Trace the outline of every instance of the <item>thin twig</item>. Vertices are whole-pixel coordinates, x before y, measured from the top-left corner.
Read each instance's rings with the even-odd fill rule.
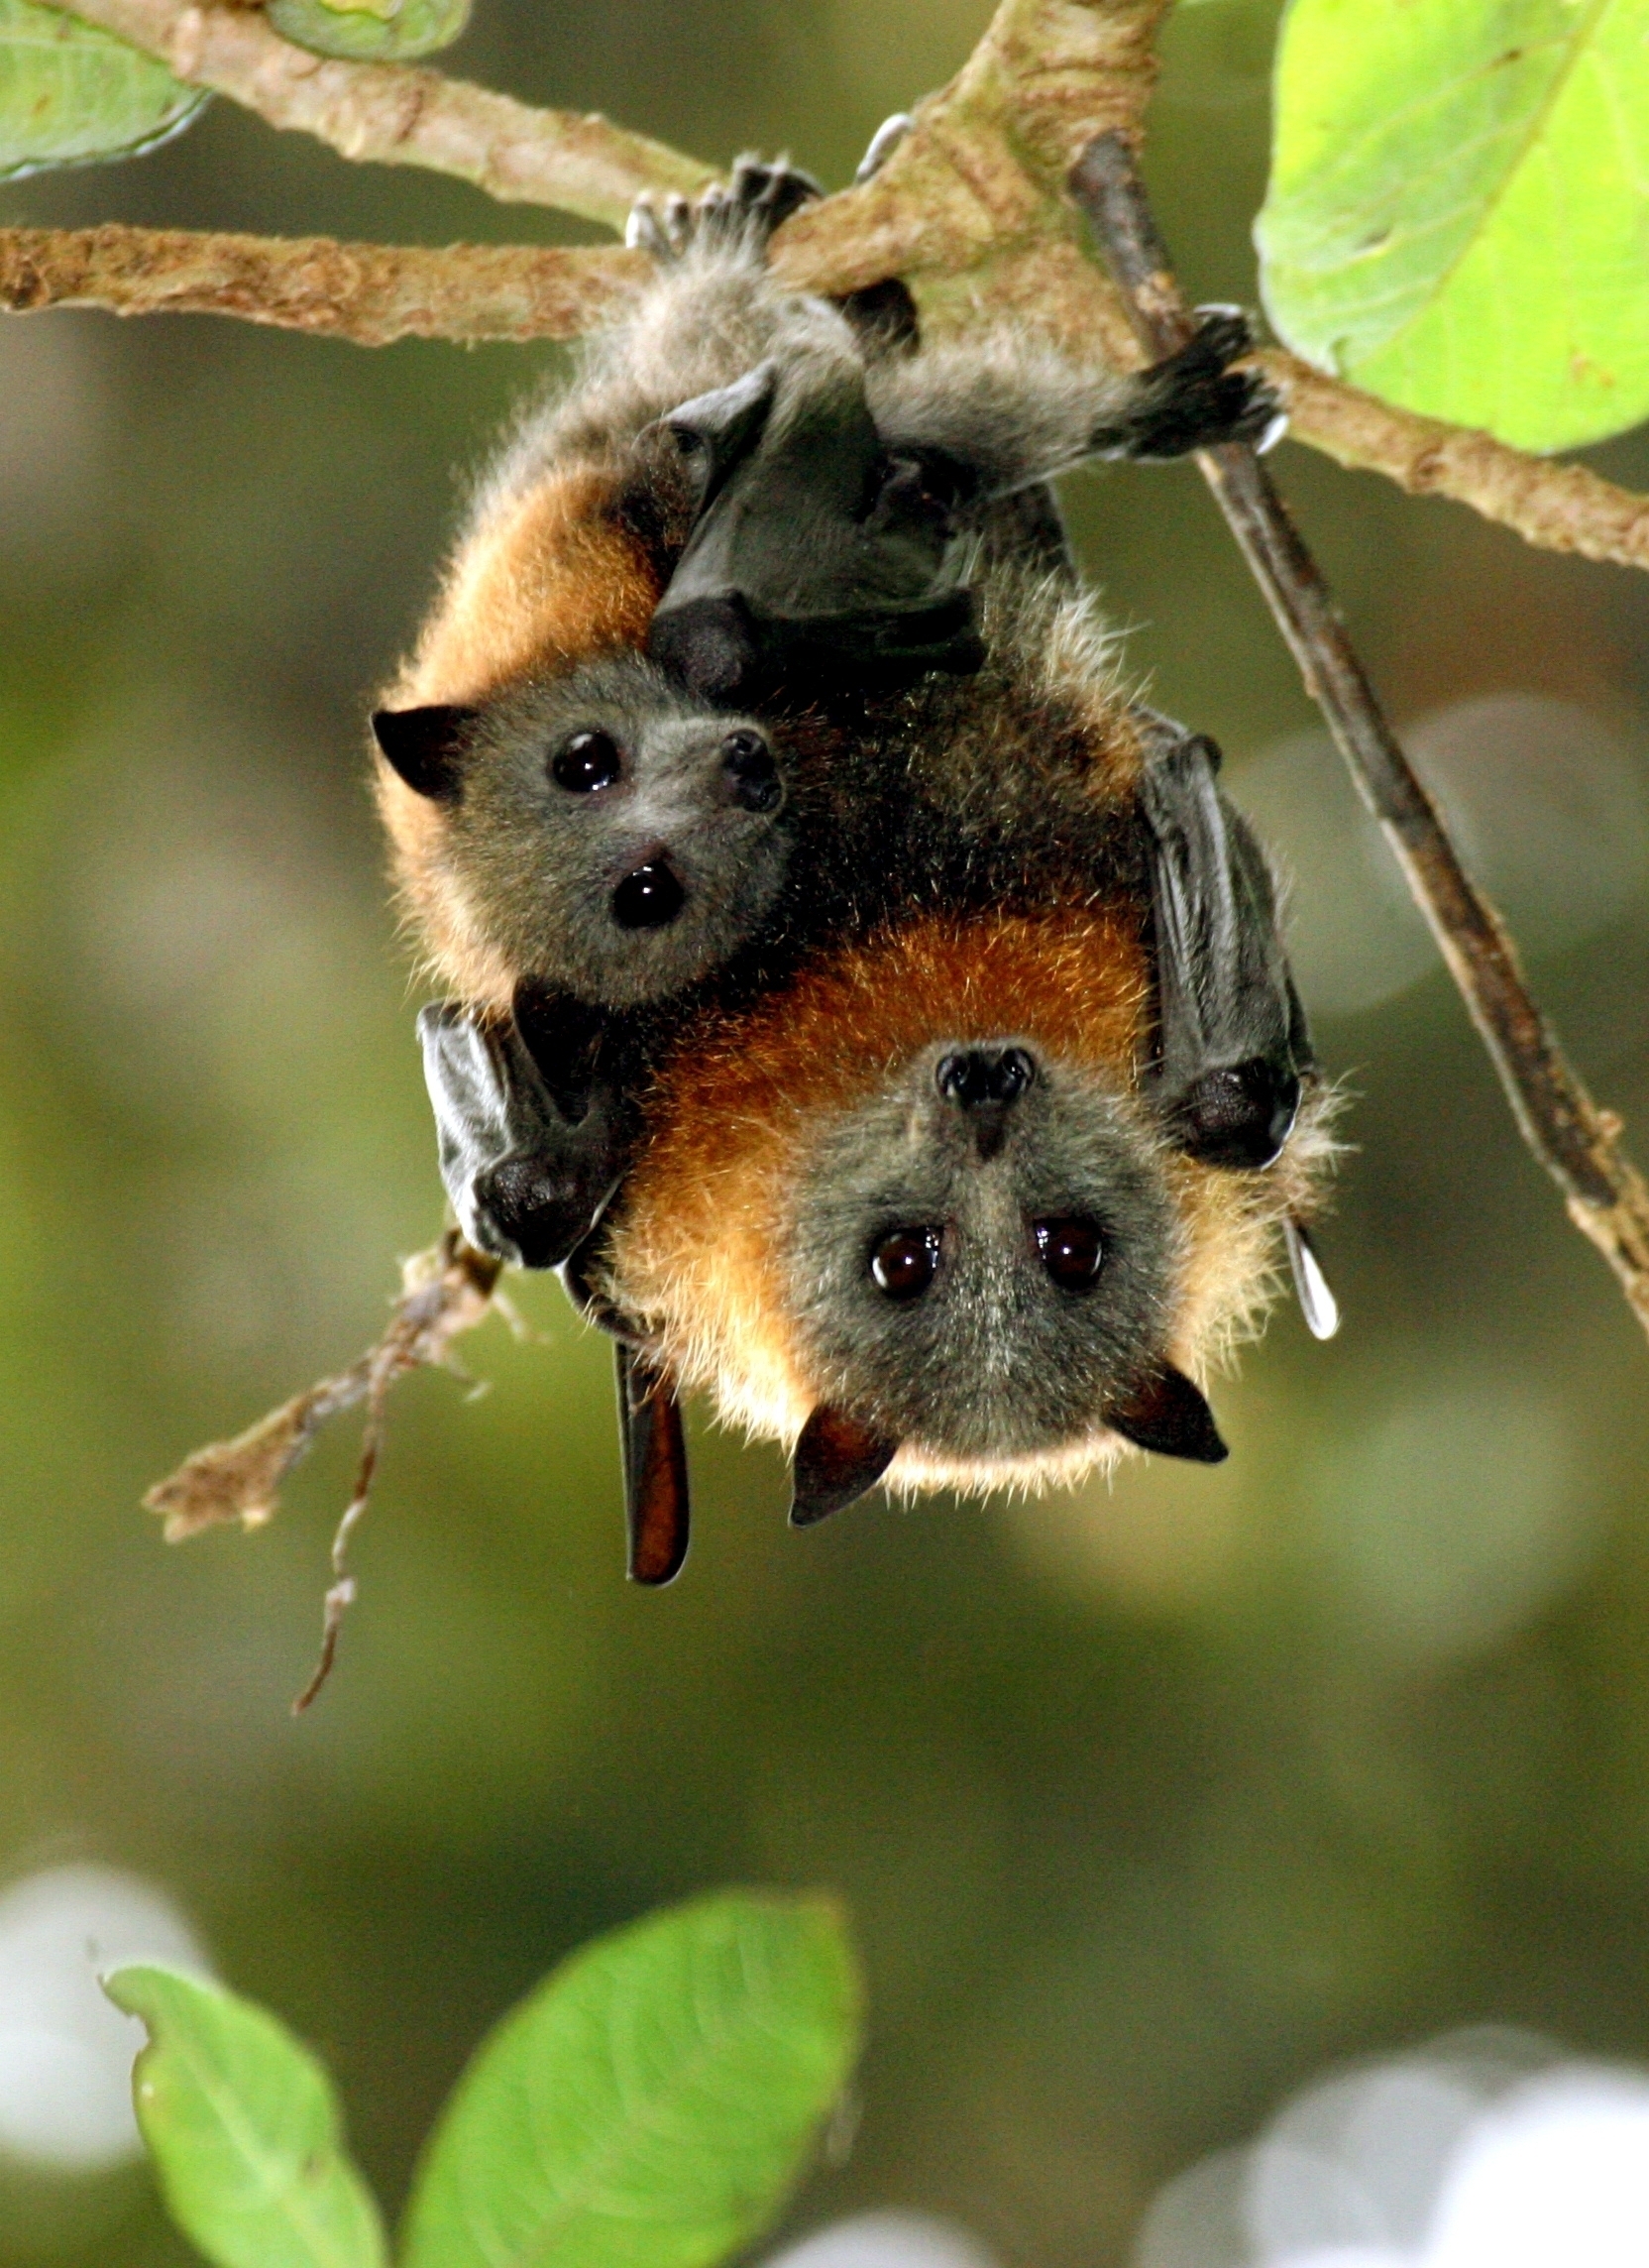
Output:
[[[437,249],[349,244],[323,238],[281,239],[106,224],[82,230],[0,229],[0,309],[21,313],[51,306],[92,306],[119,313],[218,313],[376,347],[409,335],[467,341],[575,338],[611,316],[622,296],[646,282],[648,256],[613,246],[579,248],[457,246]]]
[[[334,1579],[323,1600],[323,1635],[316,1664],[307,1683],[290,1705],[294,1717],[305,1712],[323,1688],[334,1666],[343,1618],[358,1596],[356,1580],[347,1570],[347,1546],[354,1530],[367,1508],[383,1442],[385,1407],[389,1379],[381,1373],[375,1380],[371,1390],[362,1450],[351,1498],[335,1531],[330,1556]]]
[[[634,198],[645,189],[695,193],[713,179],[713,168],[593,114],[540,109],[428,68],[322,58],[279,38],[257,8],[189,4],[189,0],[63,0],[66,11],[161,58],[183,83],[212,89],[255,111],[274,127],[306,131],[352,161],[419,166],[465,179],[501,201],[536,203],[621,228]]]
[[[1301,540],[1266,471],[1251,448],[1231,444],[1201,453],[1198,460],[1368,806],[1382,828],[1504,1085],[1524,1140],[1564,1191],[1571,1216],[1608,1259],[1639,1321],[1649,1330],[1649,1191],[1619,1143],[1619,1118],[1595,1106],[1529,993],[1506,927],[1465,871],[1445,826],[1386,723],[1323,578]],[[1088,217],[1136,321],[1141,343],[1154,358],[1173,352],[1193,329],[1146,199],[1128,137],[1110,132],[1096,139],[1072,170],[1071,194]]]
[[[212,1526],[237,1520],[248,1529],[266,1524],[278,1508],[278,1490],[327,1419],[366,1403],[368,1415],[356,1482],[332,1542],[333,1583],[326,1594],[321,1651],[315,1672],[293,1705],[294,1714],[307,1708],[324,1683],[334,1661],[342,1618],[357,1592],[347,1568],[347,1545],[367,1506],[382,1444],[386,1397],[399,1377],[421,1366],[456,1368],[449,1355],[453,1340],[485,1319],[493,1304],[501,1263],[471,1248],[452,1230],[437,1245],[403,1264],[403,1284],[384,1335],[357,1363],[301,1393],[232,1440],[208,1445],[146,1494],[144,1507],[165,1517],[165,1539],[178,1542]]]

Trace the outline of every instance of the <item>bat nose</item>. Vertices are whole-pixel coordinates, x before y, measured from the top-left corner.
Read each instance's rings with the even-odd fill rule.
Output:
[[[1034,1058],[1023,1048],[1010,1046],[955,1051],[942,1057],[935,1070],[935,1082],[941,1095],[964,1112],[981,1161],[987,1162],[999,1153],[1007,1136],[1009,1111],[1034,1082],[1038,1072]]]
[[[968,1111],[992,1104],[1008,1104],[1017,1100],[1034,1082],[1037,1073],[1036,1062],[1026,1049],[1015,1046],[958,1051],[945,1055],[936,1066],[935,1079],[940,1093]]]
[[[785,794],[774,755],[763,735],[752,728],[740,728],[727,735],[720,744],[723,791],[729,801],[754,814],[770,814],[779,808]]]
[[[612,916],[618,927],[627,930],[646,930],[666,927],[677,918],[686,900],[686,892],[680,879],[665,857],[654,857],[637,866],[616,885],[610,901]]]

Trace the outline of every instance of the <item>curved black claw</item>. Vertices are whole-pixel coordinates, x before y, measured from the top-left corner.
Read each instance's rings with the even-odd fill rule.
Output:
[[[625,241],[665,264],[681,261],[695,246],[761,251],[773,234],[796,210],[824,194],[815,178],[783,161],[770,164],[746,153],[735,161],[728,183],[713,182],[694,203],[677,193],[659,200],[645,192],[631,208]]]
[[[1223,306],[1199,309],[1199,328],[1185,346],[1142,374],[1126,439],[1114,453],[1145,462],[1167,461],[1220,443],[1243,442],[1265,448],[1279,436],[1284,412],[1280,397],[1261,372],[1228,367],[1254,351],[1255,341],[1247,316],[1237,307]]]

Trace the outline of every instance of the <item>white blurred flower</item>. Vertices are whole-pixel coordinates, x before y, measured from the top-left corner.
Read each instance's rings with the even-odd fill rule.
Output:
[[[207,1967],[203,1954],[171,1900],[159,1888],[132,1874],[96,1866],[69,1866],[35,1873],[0,1893],[0,2151],[44,2169],[72,2174],[104,2171],[142,2153],[130,2098],[132,2065],[145,2037],[141,2023],[115,2009],[100,1990],[99,1977],[120,1966],[147,1959],[202,1973]]]
[[[1450,2035],[1411,2056],[1327,2080],[1296,2096],[1250,2150],[1223,2153],[1168,2184],[1141,2230],[1134,2268],[1643,2268],[1649,2261],[1649,2072],[1559,2060],[1557,2050],[1527,2034],[1485,2029]]]
[[[884,2211],[850,2217],[827,2225],[770,2259],[762,2268],[997,2268],[992,2256],[974,2237],[956,2225],[929,2215],[899,2211]]]

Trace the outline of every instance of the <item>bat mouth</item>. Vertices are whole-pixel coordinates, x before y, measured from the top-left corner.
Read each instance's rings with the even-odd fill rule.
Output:
[[[615,886],[608,905],[616,927],[631,932],[657,931],[676,922],[687,902],[688,891],[669,858],[656,854],[635,865]]]

